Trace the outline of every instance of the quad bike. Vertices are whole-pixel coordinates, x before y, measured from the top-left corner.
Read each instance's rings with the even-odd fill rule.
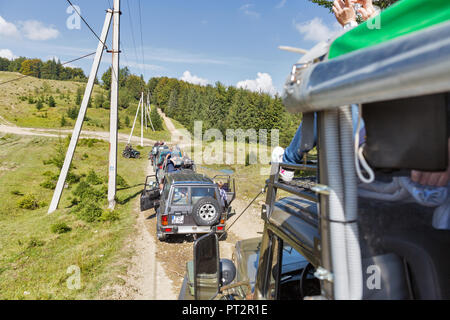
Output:
[[[128,158],[140,158],[140,152],[134,149],[133,149],[131,145],[127,145],[123,151],[122,153],[123,157]]]

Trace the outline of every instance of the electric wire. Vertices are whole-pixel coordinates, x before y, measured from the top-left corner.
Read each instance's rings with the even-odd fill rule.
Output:
[[[66,0],[72,7],[75,11],[77,14],[82,20],[94,35],[104,46],[107,50],[108,49],[107,45],[103,42],[97,34],[92,28],[89,24],[79,12],[76,8],[71,2],[70,0]]]
[[[77,61],[82,59],[96,54],[96,52],[92,52],[92,53],[87,54],[69,61],[60,64],[63,66],[70,63]],[[0,82],[0,85],[6,84],[12,82],[19,80],[23,78],[33,76],[31,75],[22,75],[22,76],[9,80],[2,82]]]

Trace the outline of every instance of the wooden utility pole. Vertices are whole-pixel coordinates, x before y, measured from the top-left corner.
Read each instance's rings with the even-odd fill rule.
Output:
[[[112,72],[110,114],[110,140],[109,161],[108,174],[109,172],[108,189],[108,197],[109,209],[114,209],[115,207],[116,186],[117,164],[118,121],[118,106],[119,84],[119,75],[120,71],[119,66],[120,42],[120,0],[114,0],[113,19],[113,33],[112,56]]]

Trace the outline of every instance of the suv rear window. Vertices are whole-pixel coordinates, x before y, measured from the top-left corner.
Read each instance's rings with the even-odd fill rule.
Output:
[[[212,187],[193,187],[191,188],[192,194],[192,205],[194,205],[202,198],[207,197],[211,197],[217,200],[216,195],[216,191],[215,193],[216,188]]]
[[[172,200],[172,205],[188,205],[188,187],[178,187],[174,188]]]

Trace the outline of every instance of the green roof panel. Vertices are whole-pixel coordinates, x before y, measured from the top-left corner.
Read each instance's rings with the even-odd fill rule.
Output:
[[[333,42],[330,48],[328,58],[332,59],[351,52],[376,45],[432,26],[450,20],[450,0],[402,0],[385,10],[377,17],[370,19],[339,37]]]

